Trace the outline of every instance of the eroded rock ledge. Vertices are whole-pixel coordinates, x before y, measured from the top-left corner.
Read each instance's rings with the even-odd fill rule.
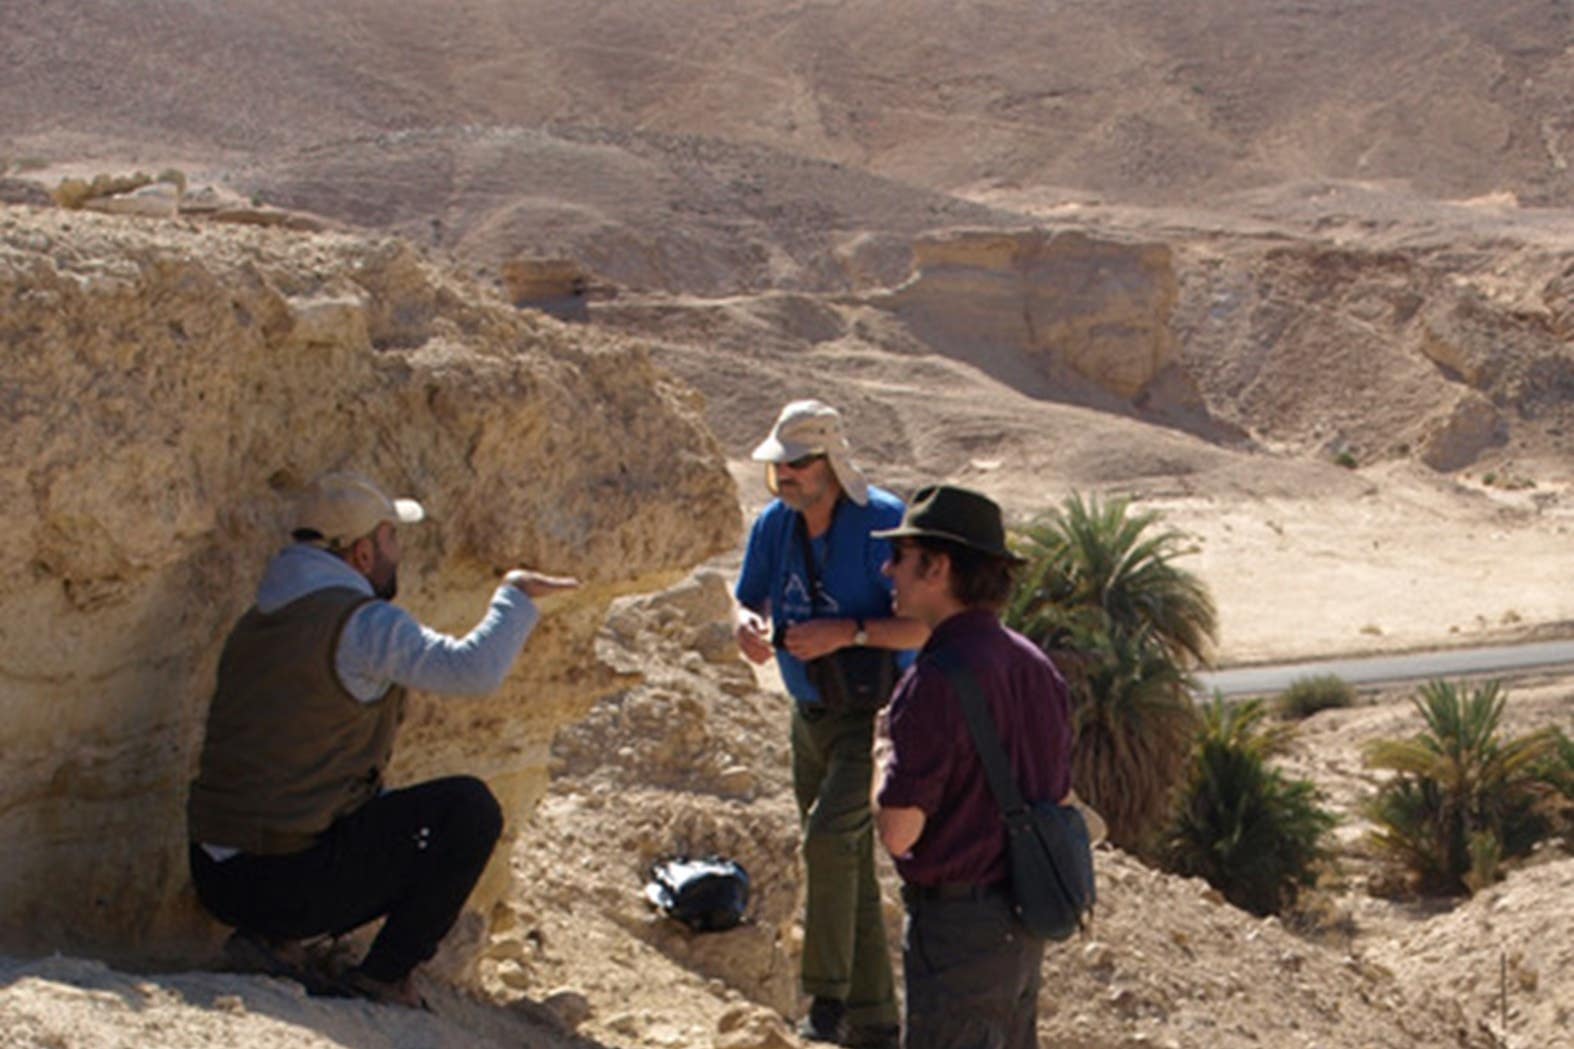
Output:
[[[658,370],[638,342],[522,314],[429,265],[402,242],[147,223],[94,215],[0,209],[0,410],[4,419],[0,480],[0,689],[0,950],[80,949],[139,960],[188,959],[211,944],[214,931],[194,908],[185,871],[183,806],[223,634],[248,603],[265,558],[283,542],[284,517],[296,487],[325,468],[358,467],[423,500],[432,520],[405,533],[404,603],[433,626],[463,632],[479,617],[499,569],[521,562],[582,577],[588,587],[553,606],[502,691],[479,702],[418,696],[396,752],[394,782],[465,769],[488,778],[516,826],[545,788],[546,747],[556,727],[578,717],[615,676],[595,661],[591,643],[610,599],[629,590],[650,589],[736,542],[740,522],[734,489],[693,394]],[[476,897],[485,906],[506,888],[506,862],[497,862]]]

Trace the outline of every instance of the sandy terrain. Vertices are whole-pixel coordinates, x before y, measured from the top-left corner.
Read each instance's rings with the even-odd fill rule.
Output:
[[[749,515],[767,498],[748,452],[786,399],[820,395],[846,411],[856,455],[876,481],[903,492],[942,477],[989,491],[1024,525],[1076,490],[1126,496],[1187,534],[1220,612],[1219,662],[1233,663],[1574,633],[1574,173],[1574,49],[1566,4],[1203,0],[1183,15],[1152,0],[1038,4],[943,0],[825,4],[476,0],[239,1],[223,4],[16,1],[0,38],[0,196],[34,204],[61,176],[176,166],[199,183],[408,241],[499,292],[511,261],[566,256],[606,285],[590,321],[649,343],[655,361],[699,391]],[[0,1048],[214,1045],[791,1048],[799,882],[778,683],[737,662],[721,622],[736,550],[678,589],[624,604],[604,628],[599,660],[631,678],[553,744],[553,785],[512,858],[519,888],[468,992],[428,984],[434,1015],[305,998],[292,984],[209,972],[127,973],[82,958],[0,959]],[[1564,842],[1468,903],[1382,900],[1356,809],[1372,783],[1357,746],[1416,725],[1402,694],[1311,718],[1286,761],[1340,812],[1341,863],[1302,922],[1254,921],[1201,885],[1161,875],[1112,850],[1098,856],[1104,901],[1093,937],[1054,950],[1042,1006],[1042,1043],[1079,1049],[1574,1046],[1573,867]],[[1165,331],[1163,369],[1133,397],[1025,341],[983,334],[1018,284],[1109,281],[1094,262],[1050,275],[987,265],[958,279],[990,308],[926,326],[916,243],[932,231],[955,228],[1079,235],[1162,258],[1139,299]],[[652,915],[637,894],[651,858],[680,849],[737,855],[756,878],[751,923],[723,936],[691,937]],[[1546,679],[1515,685],[1512,727],[1574,726],[1574,682]],[[1122,302],[1084,341],[1132,321]],[[887,870],[888,915],[895,936],[900,910]]]
[[[306,998],[280,981],[204,973],[122,975],[94,962],[60,959],[7,963],[0,973],[0,1046],[260,1045],[429,1046],[786,1047],[795,1044],[779,1014],[796,1011],[792,957],[799,890],[780,693],[733,657],[715,615],[726,606],[724,577],[704,573],[666,594],[623,602],[602,636],[601,655],[613,668],[641,668],[645,681],[604,701],[554,746],[554,785],[513,856],[520,889],[509,905],[511,917],[482,960],[480,997],[425,985],[436,1015]],[[1374,868],[1361,845],[1354,807],[1373,781],[1350,756],[1360,740],[1410,730],[1415,716],[1401,695],[1377,695],[1355,709],[1325,712],[1304,724],[1286,767],[1314,779],[1344,821],[1339,832],[1344,858],[1315,898],[1303,932],[1233,910],[1205,885],[1152,872],[1119,852],[1099,851],[1101,903],[1091,935],[1051,950],[1042,1007],[1042,1044],[1095,1049],[1147,1046],[1552,1047],[1570,1044],[1570,913],[1562,904],[1574,876],[1574,860],[1554,853],[1458,908],[1378,899],[1365,891]],[[755,886],[748,923],[733,932],[698,937],[656,916],[639,895],[650,859],[681,851],[733,855],[750,870]],[[1570,682],[1546,679],[1517,688],[1509,722],[1514,732],[1553,722],[1569,726]],[[892,935],[900,929],[895,877],[888,867],[883,877]]]

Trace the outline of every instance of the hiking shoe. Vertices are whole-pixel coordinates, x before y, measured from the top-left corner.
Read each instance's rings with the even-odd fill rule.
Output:
[[[266,975],[295,979],[304,968],[305,956],[299,944],[291,941],[274,939],[244,930],[236,930],[226,941],[223,947],[224,966],[229,971],[238,973]]]
[[[848,1034],[845,1004],[842,1000],[815,996],[809,1011],[796,1030],[802,1039],[841,1045],[850,1044],[845,1041]]]
[[[900,1042],[900,1027],[896,1024],[845,1024],[845,1037],[841,1044],[852,1049],[898,1049]]]
[[[299,941],[276,939],[237,929],[223,946],[224,967],[226,971],[244,974],[263,975],[291,980],[301,985],[308,995],[320,997],[351,997],[359,993],[356,989],[349,987],[314,962],[305,945]]]
[[[376,1003],[401,1006],[431,1012],[430,1006],[415,987],[412,977],[408,975],[396,981],[385,981],[372,977],[359,967],[346,970],[338,979],[339,984],[350,993]]]

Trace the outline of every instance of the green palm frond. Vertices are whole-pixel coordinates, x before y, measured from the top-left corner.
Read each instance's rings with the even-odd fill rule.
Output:
[[[1202,712],[1201,727],[1189,764],[1186,783],[1164,840],[1164,856],[1169,868],[1179,873],[1203,877],[1235,904],[1256,914],[1276,913],[1295,901],[1300,889],[1314,882],[1318,865],[1327,854],[1323,842],[1335,819],[1321,807],[1314,787],[1308,781],[1288,779],[1265,762],[1268,753],[1283,742],[1283,734],[1262,727],[1266,708],[1259,702],[1228,705],[1218,698]]]
[[[1544,764],[1557,747],[1557,735],[1552,729],[1504,740],[1499,732],[1507,695],[1500,682],[1491,681],[1469,688],[1460,683],[1433,680],[1420,688],[1414,702],[1425,729],[1407,740],[1374,740],[1364,749],[1368,766],[1394,773],[1365,807],[1375,826],[1373,844],[1412,872],[1422,889],[1450,893],[1469,892],[1497,874],[1498,860],[1523,855],[1546,831]]]
[[[1206,664],[1217,636],[1217,613],[1210,594],[1198,578],[1172,564],[1174,559],[1192,551],[1181,532],[1158,528],[1159,515],[1151,511],[1133,512],[1125,499],[1085,500],[1075,493],[1045,520],[1027,529],[1019,548],[1031,563],[1013,610],[1027,616],[1043,614],[1054,620],[1056,613],[1046,607],[1098,609],[1113,628],[1131,633],[1145,626],[1169,650],[1183,660]]]

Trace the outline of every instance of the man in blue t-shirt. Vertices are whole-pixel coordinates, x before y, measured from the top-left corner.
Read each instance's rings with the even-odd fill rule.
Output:
[[[751,662],[762,663],[775,654],[786,688],[795,700],[791,727],[794,787],[802,821],[807,890],[801,981],[812,1005],[799,1030],[808,1039],[850,1046],[895,1047],[898,1031],[893,979],[874,864],[873,827],[869,805],[874,705],[849,703],[843,695],[824,695],[811,677],[809,663],[845,649],[849,658],[862,648],[893,650],[904,668],[929,632],[920,621],[892,616],[890,582],[881,571],[891,548],[870,532],[899,525],[905,506],[894,494],[870,485],[851,461],[839,412],[817,400],[788,403],[752,458],[766,464],[766,484],[776,496],[752,526],[736,591],[735,635],[741,651]]]

